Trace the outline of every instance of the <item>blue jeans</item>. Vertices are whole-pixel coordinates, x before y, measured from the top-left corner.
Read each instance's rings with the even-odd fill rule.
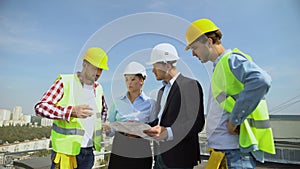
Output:
[[[251,153],[243,153],[238,149],[234,149],[230,150],[217,150],[215,151],[220,151],[225,153],[226,158],[228,166],[228,169],[255,169],[256,167],[256,162]]]
[[[153,169],[194,169],[192,168],[170,168],[165,165],[162,159],[161,155],[157,155],[155,161],[155,163]]]
[[[94,158],[93,149],[91,148],[81,148],[80,152],[81,153],[76,156],[77,163],[77,167],[78,165],[77,169],[92,169],[92,168],[94,164]],[[53,162],[54,158],[53,160],[55,154],[57,153],[53,151],[52,152],[51,156],[52,162],[51,169],[55,169],[55,163]]]

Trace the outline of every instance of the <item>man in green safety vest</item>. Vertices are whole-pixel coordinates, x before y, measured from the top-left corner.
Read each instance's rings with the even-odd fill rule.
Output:
[[[236,48],[232,50],[224,48],[221,42],[222,34],[220,30],[211,20],[204,18],[195,21],[191,23],[186,32],[186,40],[188,44],[186,50],[192,49],[192,54],[196,57],[203,63],[210,61],[213,62],[213,71],[211,79],[211,89],[209,94],[207,120],[206,133],[208,141],[208,147],[220,152],[225,153],[226,160],[229,168],[255,168],[255,159],[261,162],[264,162],[264,152],[272,154],[275,154],[275,149],[272,131],[270,126],[269,117],[265,96],[269,89],[271,83],[271,79],[269,75],[252,61],[251,57]]]
[[[105,102],[102,86],[97,82],[96,82],[101,75],[103,70],[107,70],[109,69],[107,64],[108,60],[107,54],[100,48],[96,47],[88,48],[83,57],[82,71],[75,74],[63,74],[58,76],[54,83],[35,106],[36,114],[47,118],[53,119],[53,124],[51,134],[51,139],[53,151],[52,156],[52,164],[51,168],[71,169],[75,168],[80,169],[91,169],[94,164],[94,157],[93,150],[100,151],[101,147],[101,138],[102,134],[101,123],[106,120],[107,112],[107,106]]]

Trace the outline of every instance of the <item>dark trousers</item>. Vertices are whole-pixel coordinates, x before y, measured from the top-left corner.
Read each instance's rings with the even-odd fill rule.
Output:
[[[151,169],[152,167],[152,157],[140,158],[131,158],[120,156],[115,154],[111,154],[109,164],[108,169]]]
[[[189,168],[171,168],[167,167],[163,161],[162,157],[160,156],[162,155],[158,155],[156,156],[155,157],[155,163],[153,169],[193,169],[193,167]]]
[[[113,142],[112,147],[112,152],[110,157],[108,169],[151,169],[152,167],[152,153],[149,141],[141,138],[135,138],[129,137],[123,134],[116,132]]]

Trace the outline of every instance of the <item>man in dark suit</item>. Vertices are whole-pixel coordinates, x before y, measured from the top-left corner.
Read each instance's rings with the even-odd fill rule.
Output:
[[[161,43],[154,47],[151,53],[150,62],[153,66],[153,72],[155,75],[157,80],[162,80],[164,85],[159,91],[157,99],[158,108],[157,111],[157,119],[150,124],[152,128],[143,132],[155,139],[154,149],[155,157],[155,162],[154,169],[161,169],[180,168],[191,169],[200,162],[200,149],[198,133],[202,131],[205,122],[203,106],[203,94],[201,86],[198,81],[185,77],[179,72],[176,69],[176,63],[179,58],[175,47],[167,43]]]

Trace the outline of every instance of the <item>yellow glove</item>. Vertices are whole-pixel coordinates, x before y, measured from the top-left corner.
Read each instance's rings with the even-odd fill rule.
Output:
[[[205,151],[210,152],[210,157],[206,166],[206,169],[228,169],[227,162],[225,155],[226,154],[222,152],[218,152],[211,148],[209,148]]]
[[[56,153],[54,160],[54,164],[55,162],[59,167],[61,169],[72,169],[77,168],[77,164],[76,157],[75,155],[69,155],[60,153]]]

